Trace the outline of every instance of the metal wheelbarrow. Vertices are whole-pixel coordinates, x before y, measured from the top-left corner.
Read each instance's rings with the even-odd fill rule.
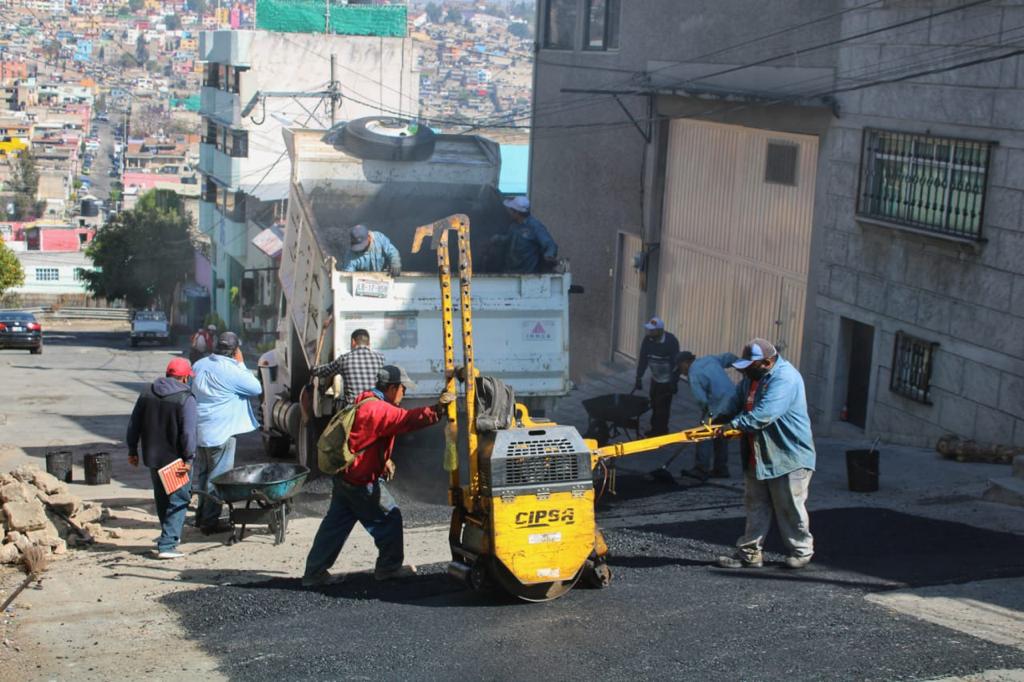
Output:
[[[588,415],[588,427],[584,437],[596,439],[600,447],[607,444],[613,437],[619,435],[620,429],[629,437],[629,430],[633,431],[636,438],[640,439],[640,417],[650,409],[650,402],[648,398],[632,394],[617,393],[607,394],[584,400],[582,404]]]
[[[282,543],[286,533],[288,517],[291,509],[291,498],[300,491],[310,472],[307,467],[295,464],[281,463],[247,465],[231,469],[211,480],[215,495],[196,490],[197,494],[208,497],[215,502],[225,504],[228,508],[232,534],[226,543],[230,545],[243,539],[246,525],[267,523],[274,538],[274,546]],[[244,508],[235,507],[245,502]]]

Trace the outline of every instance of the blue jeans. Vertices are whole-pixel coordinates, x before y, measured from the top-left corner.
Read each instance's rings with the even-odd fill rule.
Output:
[[[714,438],[714,439],[698,442],[696,445],[696,466],[705,471],[724,472],[728,470],[728,441],[723,438]]]
[[[157,515],[161,525],[161,535],[157,542],[157,548],[159,552],[171,551],[175,550],[180,540],[185,520],[187,508],[191,497],[191,482],[188,482],[169,496],[165,491],[157,469],[150,468],[153,485]]]
[[[334,476],[330,507],[318,529],[306,561],[305,576],[310,577],[327,570],[334,564],[356,522],[360,522],[373,538],[379,552],[375,570],[382,572],[400,568],[404,560],[403,530],[401,512],[382,481],[365,485],[353,485],[345,482],[341,476]]]
[[[211,494],[216,494],[211,480],[235,467],[234,462],[236,439],[232,437],[222,445],[215,447],[198,447],[194,465],[193,482],[196,489]],[[223,506],[204,496],[200,496],[199,502],[196,514],[195,525],[200,528],[216,528]]]

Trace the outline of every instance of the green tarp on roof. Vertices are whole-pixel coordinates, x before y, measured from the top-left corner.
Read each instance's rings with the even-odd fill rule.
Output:
[[[370,6],[358,5],[331,5],[330,12],[330,32],[335,34],[386,37],[403,37],[407,35],[407,7],[403,5]],[[257,0],[256,17],[256,28],[269,31],[307,33],[324,33],[326,9],[325,2],[309,0]]]

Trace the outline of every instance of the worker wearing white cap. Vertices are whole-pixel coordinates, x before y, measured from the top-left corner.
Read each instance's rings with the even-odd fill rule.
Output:
[[[680,351],[678,339],[672,334],[666,331],[664,320],[656,316],[643,325],[646,333],[640,349],[634,390],[640,390],[642,386],[642,379],[648,368],[650,369],[651,427],[646,436],[655,436],[667,434],[672,400],[677,390],[679,371],[676,365],[676,358]]]
[[[763,564],[762,547],[774,516],[789,554],[784,561],[787,568],[800,569],[810,562],[814,549],[806,503],[810,481],[817,462],[802,376],[796,368],[779,355],[774,345],[765,339],[755,338],[745,346],[741,358],[731,364],[744,374],[728,411],[735,416],[721,428],[741,430],[741,460],[744,468],[746,521],[745,533],[737,540],[735,554],[718,558],[719,565],[728,568],[760,568]]]
[[[544,264],[553,265],[557,260],[558,248],[547,229],[540,221],[531,214],[530,202],[526,196],[518,196],[503,202],[512,220],[507,233],[498,237],[499,240],[506,241],[503,271],[513,273],[533,273],[542,272]]]

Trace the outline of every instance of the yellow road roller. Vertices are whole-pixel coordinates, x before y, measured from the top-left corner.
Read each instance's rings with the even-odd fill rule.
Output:
[[[457,215],[417,228],[413,249],[417,253],[428,236],[437,254],[441,292],[446,390],[456,394],[460,376],[465,387],[458,401],[448,406],[444,464],[449,476],[449,503],[453,509],[449,535],[452,557],[448,572],[477,590],[494,585],[525,601],[547,601],[561,596],[581,581],[592,587],[606,587],[612,574],[605,560],[608,549],[595,518],[595,471],[605,460],[654,450],[668,445],[700,441],[716,437],[716,431],[710,424],[668,435],[599,447],[596,441],[582,438],[576,428],[532,419],[525,406],[517,403],[513,427],[480,433],[476,427],[476,371],[473,360],[471,279],[472,275],[468,216]],[[453,231],[457,234],[458,272],[463,358],[457,371],[455,362],[454,309],[448,235]],[[468,452],[468,481],[463,485],[458,456],[460,405],[465,421],[465,441]],[[732,438],[740,433],[732,430],[721,435]]]

